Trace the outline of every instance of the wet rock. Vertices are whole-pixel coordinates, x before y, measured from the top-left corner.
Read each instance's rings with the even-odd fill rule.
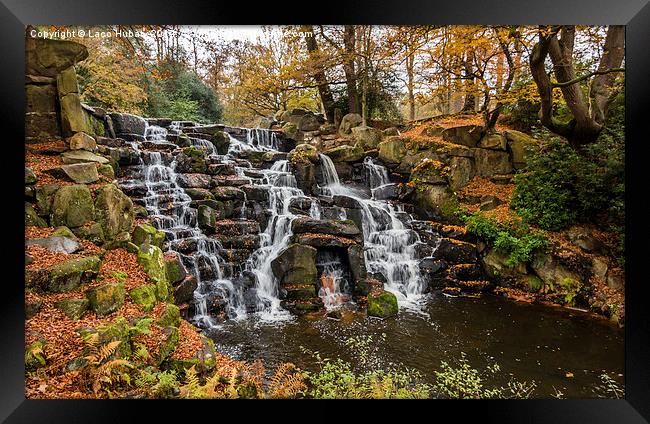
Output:
[[[178,304],[188,303],[193,300],[194,292],[198,288],[198,283],[196,279],[193,275],[187,275],[173,290],[173,294],[175,303]]]
[[[304,217],[299,217],[293,221],[291,226],[293,234],[308,233],[315,233],[328,234],[352,239],[359,242],[363,241],[361,232],[355,223],[350,220],[320,220]]]
[[[83,132],[77,132],[68,140],[69,146],[71,150],[84,150],[92,152],[97,148],[97,144],[94,138]]]
[[[316,259],[316,249],[312,247],[298,244],[292,244],[281,251],[271,264],[274,275],[280,280],[281,284],[314,284],[317,278]]]
[[[347,256],[353,280],[356,282],[367,279],[367,271],[364,254],[363,246],[357,244],[349,246],[347,250]]]
[[[108,240],[113,240],[120,233],[125,232],[130,233],[134,220],[133,201],[127,196],[114,184],[107,184],[96,191],[95,208],[95,220],[102,226],[104,237]]]
[[[208,234],[214,234],[216,226],[216,221],[218,218],[218,213],[212,208],[206,205],[198,205],[198,211],[197,218],[198,226]]]
[[[382,133],[385,136],[398,136],[399,134],[399,130],[395,127],[390,127],[383,130]]]
[[[398,311],[398,305],[396,296],[392,293],[382,290],[381,292],[375,293],[370,293],[367,298],[368,303],[367,308],[367,312],[368,316],[372,316],[380,318],[386,318],[397,315]]]
[[[300,215],[305,215],[309,216],[312,205],[316,200],[312,198],[302,196],[304,197],[295,197],[290,199],[289,206],[289,212]]]
[[[89,302],[90,309],[99,317],[101,317],[112,313],[118,310],[123,306],[125,298],[125,289],[123,283],[110,283],[90,289],[85,292],[87,298]]]
[[[480,198],[480,210],[484,211],[488,211],[494,209],[498,206],[502,204],[503,202],[502,200],[495,196],[489,195],[485,195]]]
[[[182,153],[177,156],[176,161],[177,159],[176,171],[180,173],[206,173],[207,169],[206,152],[194,146],[190,146],[184,148]]]
[[[70,298],[68,299],[64,299],[54,303],[54,307],[60,310],[69,318],[73,320],[79,320],[89,308],[89,303],[88,299],[82,299]]]
[[[172,285],[179,283],[185,279],[188,274],[186,269],[177,253],[174,253],[173,258],[165,258],[165,267],[167,279]]]
[[[451,263],[473,263],[477,261],[476,245],[456,240],[446,238],[442,238],[434,254],[434,259],[443,259]]]
[[[570,228],[567,232],[567,238],[574,244],[578,246],[587,252],[597,252],[601,251],[603,247],[603,243],[594,235],[594,231],[585,226],[577,225]]]
[[[183,174],[177,174],[177,181],[180,186],[184,188],[199,188],[206,189],[210,188],[211,181],[211,177],[205,174],[191,173],[187,173]]]
[[[249,234],[247,235],[229,236],[219,235],[215,236],[220,242],[223,248],[228,249],[250,249],[248,250],[257,249],[260,247],[260,240],[258,234]]]
[[[126,113],[109,113],[110,118],[111,117],[116,134],[132,134],[144,136],[147,123],[144,119],[138,116]]]
[[[88,240],[96,244],[102,244],[105,240],[104,233],[101,224],[95,223],[88,226],[79,227],[73,229],[73,232],[77,237]]]
[[[70,254],[75,252],[81,249],[81,245],[76,241],[72,239],[64,237],[57,237],[53,237],[34,239],[26,240],[25,245],[27,246],[34,245],[38,245],[44,247],[50,251],[55,252]]]
[[[293,236],[294,243],[320,248],[332,248],[330,247],[346,248],[351,245],[356,243],[354,240],[347,238],[332,236],[327,234],[307,233],[302,234],[297,234]]]
[[[198,188],[187,188],[186,190],[185,188],[185,193],[193,200],[214,200],[214,196],[212,194],[208,189]]]
[[[226,186],[218,186],[211,189],[210,191],[216,200],[245,200],[245,195],[244,191],[238,188]]]
[[[95,140],[97,145],[100,145],[110,147],[124,147],[127,145],[126,144],[125,140],[118,138],[113,138],[98,136]]]
[[[53,226],[59,226],[63,225],[70,228],[79,227],[94,219],[95,209],[89,188],[85,185],[73,185],[61,187],[54,196],[51,208],[51,222]]]

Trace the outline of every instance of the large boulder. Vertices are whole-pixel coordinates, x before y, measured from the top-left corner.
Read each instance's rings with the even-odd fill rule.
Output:
[[[85,150],[70,150],[72,151],[67,151],[61,154],[62,160],[64,164],[70,164],[90,162],[95,162],[101,164],[108,164],[110,161],[106,158]]]
[[[63,299],[54,303],[54,307],[60,310],[69,318],[73,320],[79,320],[89,308],[89,303],[88,299],[66,298],[68,299]]]
[[[176,157],[177,162],[176,171],[180,173],[206,173],[207,169],[206,152],[194,146],[190,146],[184,148],[182,153]]]
[[[25,201],[25,226],[48,227],[47,223],[44,219],[39,216],[31,204]]]
[[[376,149],[381,141],[382,139],[382,132],[378,129],[366,126],[359,126],[351,128],[351,136],[358,146],[362,148],[364,151],[369,150]]]
[[[339,128],[339,133],[343,135],[348,135],[352,133],[352,128],[356,127],[362,124],[363,120],[360,114],[354,113],[349,113],[344,116],[341,121]]]
[[[396,296],[390,292],[382,290],[382,291],[376,293],[374,292],[369,294],[367,298],[368,303],[367,308],[367,312],[369,316],[381,318],[385,318],[397,315],[398,311],[398,305]]]
[[[315,115],[309,113],[302,116],[299,120],[297,124],[299,131],[315,131],[319,129],[321,123]]]
[[[140,247],[138,254],[138,261],[143,267],[145,271],[156,284],[156,295],[159,300],[164,301],[168,299],[170,289],[167,278],[164,256],[162,250],[156,246],[150,245],[148,246],[144,245]]]
[[[271,263],[273,274],[280,280],[281,284],[314,284],[317,278],[316,259],[316,249],[312,247],[298,244],[292,244],[279,253],[277,257]]]
[[[489,133],[485,135],[480,141],[478,147],[489,149],[498,150],[506,150],[506,139],[504,135],[497,133]]]
[[[112,313],[118,310],[123,306],[125,298],[125,288],[123,283],[110,283],[87,290],[85,294],[89,302],[90,309],[99,317],[101,317]]]
[[[472,178],[474,177],[475,171],[474,163],[472,159],[465,157],[455,156],[450,159],[449,166],[449,177],[448,177],[451,189],[457,192],[467,185]]]
[[[476,169],[476,175],[484,177],[489,177],[498,174],[507,174],[512,173],[513,170],[510,158],[507,152],[480,148],[473,149]]]
[[[114,128],[116,134],[134,134],[144,136],[147,125],[147,123],[145,119],[138,116],[126,113],[110,113],[109,115],[112,120]]]
[[[61,187],[54,196],[51,208],[51,217],[50,221],[53,226],[59,226],[63,225],[72,228],[79,227],[94,219],[95,213],[95,209],[89,188],[85,185],[73,185]]]
[[[307,217],[299,217],[292,221],[291,227],[293,234],[310,233],[328,234],[330,235],[352,239],[356,241],[362,241],[362,233],[354,222],[350,220],[320,220]]]
[[[467,126],[462,126],[445,129],[442,133],[443,140],[453,143],[463,145],[470,147],[476,147],[484,134],[484,127],[477,125],[465,125]]]
[[[527,158],[535,149],[540,143],[538,140],[522,132],[512,130],[508,130],[504,132],[507,143],[507,147],[512,159],[512,162],[515,169],[521,169],[525,167]]]
[[[443,185],[447,185],[447,178],[449,171],[445,164],[439,161],[430,159],[424,159],[413,168],[411,176],[411,182],[415,183],[416,187],[420,187],[422,184]]]
[[[55,236],[51,237],[26,240],[25,243],[26,246],[34,245],[38,245],[44,247],[50,251],[54,252],[70,254],[75,252],[81,249],[81,245],[76,241],[72,239],[65,237],[60,237]]]
[[[358,145],[351,146],[349,145],[341,145],[325,151],[324,154],[328,156],[334,162],[357,162],[363,159],[364,155],[363,149]]]
[[[293,164],[303,163],[310,162],[314,164],[318,163],[318,150],[313,146],[305,143],[297,145],[288,155],[288,160]]]
[[[215,150],[219,155],[223,155],[227,154],[230,146],[230,138],[228,134],[224,131],[215,131],[213,135],[212,143],[214,146]]]
[[[400,163],[403,159],[407,152],[405,141],[399,137],[390,137],[379,144],[379,159],[389,166],[394,166]]]
[[[77,289],[80,285],[89,281],[95,277],[99,271],[100,265],[100,259],[94,255],[89,257],[77,258],[65,261],[53,266],[49,270],[49,280],[44,290],[57,293],[65,292]]]
[[[104,237],[108,240],[113,240],[119,234],[123,232],[130,233],[134,220],[134,212],[132,200],[127,196],[114,184],[108,184],[96,191],[95,210],[95,220],[101,224],[104,233]]]
[[[25,40],[26,46],[26,74],[49,77],[55,77],[64,70],[74,66],[75,63],[84,60],[88,57],[88,49],[83,45],[75,42],[64,40],[56,40],[52,39],[28,36]]]
[[[414,204],[416,213],[422,217],[454,221],[457,204],[457,198],[449,186],[445,185],[423,184],[415,188],[411,195],[412,199],[411,202]]]
[[[91,152],[95,150],[97,146],[97,144],[94,138],[83,132],[77,132],[68,140],[69,146],[71,150],[86,150]]]
[[[143,284],[129,291],[129,295],[133,302],[134,303],[142,305],[145,312],[150,311],[155,305],[157,301],[156,294],[156,286],[153,284]]]
[[[150,224],[144,223],[135,226],[132,235],[132,241],[135,245],[139,246],[145,242],[148,236],[149,238],[149,243],[162,249],[165,238],[165,233],[161,230],[157,230],[154,226]]]
[[[66,165],[62,165],[60,168],[63,173],[71,180],[76,183],[81,184],[89,184],[95,182],[99,180],[99,175],[95,163],[89,162],[85,163],[78,163]]]

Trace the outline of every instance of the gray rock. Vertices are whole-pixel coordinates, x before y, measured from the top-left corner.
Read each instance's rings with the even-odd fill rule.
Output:
[[[84,163],[78,163],[60,166],[61,171],[71,180],[76,183],[83,184],[87,184],[95,182],[99,180],[99,175],[97,170],[97,166],[92,162],[88,162]],[[110,166],[108,165],[102,165],[105,166]]]
[[[108,164],[109,160],[104,157],[95,154],[84,150],[77,150],[73,151],[68,151],[61,154],[62,158],[64,164],[71,164],[89,162],[95,162],[101,164]]]
[[[70,254],[75,252],[81,249],[81,245],[76,241],[66,237],[60,237],[56,236],[52,237],[35,239],[26,240],[26,246],[35,245],[42,246],[53,252],[63,253]]]
[[[72,136],[69,140],[69,145],[71,150],[81,150],[92,151],[96,150],[97,144],[94,138],[82,132],[78,132]]]

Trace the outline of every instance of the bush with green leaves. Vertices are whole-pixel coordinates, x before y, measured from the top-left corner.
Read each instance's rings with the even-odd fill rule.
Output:
[[[507,225],[499,223],[492,217],[488,217],[481,212],[477,212],[464,218],[466,227],[469,232],[481,238],[501,253],[507,255],[506,265],[513,267],[521,263],[526,263],[531,261],[534,254],[547,248],[548,242],[543,232],[531,229],[529,226],[522,222],[518,222]]]

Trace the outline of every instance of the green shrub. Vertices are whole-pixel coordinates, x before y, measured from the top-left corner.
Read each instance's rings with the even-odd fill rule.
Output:
[[[508,256],[506,263],[509,266],[513,267],[520,263],[526,263],[531,261],[535,252],[544,250],[549,245],[543,232],[532,230],[524,223],[515,223],[508,225],[498,223],[494,218],[485,216],[483,213],[477,212],[465,218],[465,224],[469,232],[481,238],[500,252]]]

